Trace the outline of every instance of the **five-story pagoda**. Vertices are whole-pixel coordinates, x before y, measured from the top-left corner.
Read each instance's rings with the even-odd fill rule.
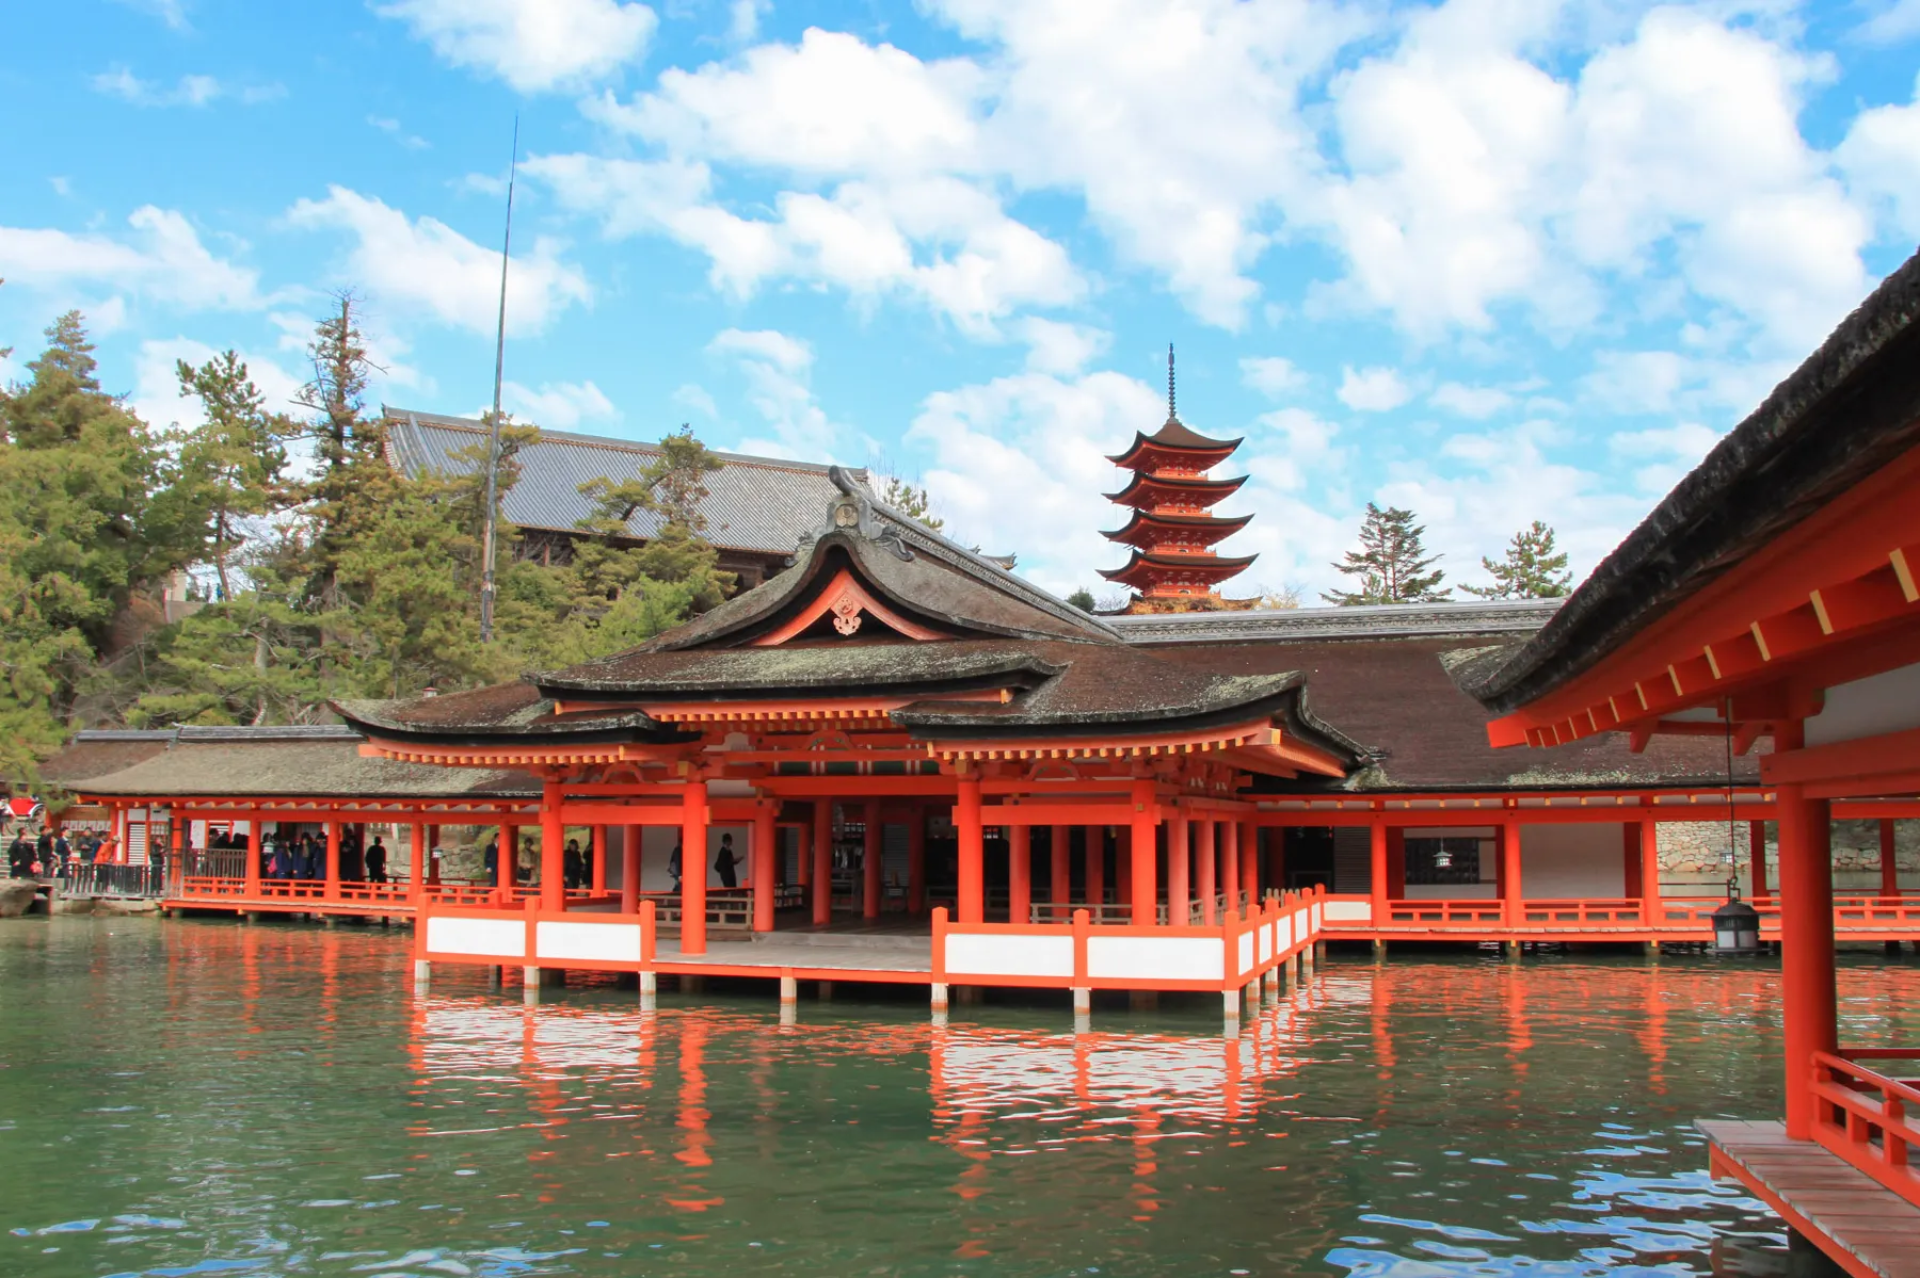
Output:
[[[1195,432],[1179,420],[1175,411],[1173,351],[1168,347],[1168,419],[1155,434],[1137,433],[1129,449],[1108,459],[1133,474],[1122,490],[1105,496],[1131,511],[1124,527],[1102,535],[1133,548],[1129,562],[1117,570],[1102,570],[1102,576],[1137,591],[1128,612],[1207,610],[1248,605],[1220,597],[1219,586],[1244,570],[1257,556],[1221,556],[1214,552],[1216,544],[1248,524],[1252,515],[1221,518],[1211,508],[1243,486],[1247,477],[1211,479],[1207,473],[1227,459],[1243,441],[1213,439]]]

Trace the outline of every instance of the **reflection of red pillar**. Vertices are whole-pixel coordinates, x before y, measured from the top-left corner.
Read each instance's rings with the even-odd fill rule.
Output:
[[[984,833],[981,821],[981,784],[977,774],[960,777],[954,819],[958,840],[958,880],[957,889],[958,921],[962,923],[979,923],[984,921]]]
[[[1009,923],[1024,924],[1031,921],[1031,826],[1019,825],[1008,828],[1009,862]]]
[[[863,821],[862,912],[866,920],[877,920],[880,915],[882,885],[883,831],[878,800],[868,800],[864,808]]]
[[[1184,809],[1171,810],[1166,824],[1167,836],[1167,899],[1168,923],[1179,926],[1187,926],[1190,916],[1189,868],[1191,855],[1190,846],[1190,822]]]
[[[909,872],[908,877],[908,910],[910,915],[917,915],[925,911],[926,881],[926,814],[916,803],[909,808],[908,843]]]
[[[1194,860],[1197,880],[1196,889],[1202,905],[1202,923],[1209,926],[1218,922],[1218,884],[1214,822],[1202,820],[1195,829]]]
[[[1764,821],[1750,821],[1749,826],[1751,881],[1751,895],[1757,898],[1763,898],[1769,895],[1765,852],[1766,844]]]
[[[1900,894],[1898,882],[1894,820],[1886,818],[1879,820],[1880,881],[1880,892],[1882,896],[1892,897]]]
[[[1156,1148],[1161,1119],[1157,1112],[1151,1109],[1141,1109],[1134,1119],[1138,1135],[1135,1140],[1136,1157],[1134,1189],[1137,1203],[1136,1221],[1150,1221],[1158,1210],[1152,1179],[1158,1170]]]
[[[812,885],[813,923],[818,926],[825,926],[831,923],[832,886],[831,861],[833,840],[832,801],[821,799],[814,802],[813,847],[813,878]]]
[[[1054,921],[1064,921],[1067,917],[1067,907],[1071,901],[1070,826],[1054,825],[1050,831],[1049,853],[1050,857],[1050,878],[1049,893],[1051,901],[1057,908],[1053,912]]]
[[[1812,1089],[1814,1053],[1834,1051],[1837,1041],[1829,802],[1808,798],[1800,784],[1782,784],[1777,790],[1786,1090],[1786,1133],[1791,1139],[1811,1139],[1816,1110]],[[1803,748],[1803,727],[1791,720],[1776,729],[1775,750],[1782,753]]]
[[[775,820],[776,812],[773,804],[764,802],[756,809],[749,852],[752,879],[753,931],[770,932],[774,927],[774,881],[776,829]]]
[[[1128,897],[1131,907],[1131,922],[1137,926],[1153,925],[1157,919],[1158,889],[1156,870],[1157,846],[1157,830],[1161,815],[1152,782],[1135,782],[1133,786],[1134,810],[1131,823],[1131,842],[1128,859],[1130,878]]]
[[[707,850],[708,810],[707,781],[696,777],[687,780],[682,806],[681,953],[689,955],[705,954],[707,947],[706,893],[708,866]]]

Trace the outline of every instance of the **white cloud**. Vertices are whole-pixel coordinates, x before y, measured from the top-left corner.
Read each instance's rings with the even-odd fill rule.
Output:
[[[600,80],[644,54],[658,22],[655,13],[644,5],[613,0],[395,0],[375,7],[380,16],[402,20],[446,62],[496,76],[522,94],[575,87]]]
[[[429,149],[430,145],[424,138],[407,132],[398,120],[393,118],[370,115],[366,118],[368,124],[394,138],[397,143],[406,149],[413,150]]]
[[[487,334],[495,330],[500,282],[499,251],[477,244],[432,217],[411,220],[401,211],[344,187],[332,186],[325,200],[300,199],[286,214],[297,228],[344,231],[355,240],[344,266],[344,275],[371,295],[431,315],[449,325]],[[508,273],[507,331],[515,334],[540,333],[569,305],[591,303],[593,292],[582,270],[561,259],[561,245],[546,237],[536,237],[530,250],[513,257]]]
[[[1884,5],[1860,29],[1860,34],[1872,42],[1891,44],[1902,42],[1920,34],[1920,0],[1884,0]]]
[[[1262,415],[1257,421],[1265,429],[1248,440],[1245,464],[1256,486],[1289,493],[1307,491],[1313,485],[1333,479],[1345,466],[1345,460],[1333,446],[1339,432],[1338,426],[1301,408],[1284,408]],[[1268,429],[1279,434],[1279,444],[1264,432]]]
[[[150,14],[175,31],[183,31],[189,27],[184,0],[118,0],[122,5]]]
[[[542,383],[537,391],[508,380],[502,387],[502,403],[518,420],[531,422],[544,428],[559,431],[575,431],[584,421],[617,418],[619,414],[612,403],[593,381],[579,382]]]
[[[748,401],[763,419],[771,435],[745,437],[739,445],[741,451],[816,461],[836,456],[848,432],[831,421],[814,396],[809,382],[814,353],[806,342],[775,330],[747,331],[728,328],[709,342],[708,353],[727,359],[746,381]]]
[[[170,339],[142,341],[135,359],[135,386],[127,401],[140,418],[160,430],[174,426],[189,428],[201,425],[205,418],[198,398],[182,395],[176,370],[180,360],[199,367],[221,353],[213,347],[185,336]],[[301,411],[295,401],[304,380],[270,356],[241,351],[240,356],[247,367],[250,378],[261,391],[269,411],[290,413]]]
[[[1681,422],[1672,426],[1614,433],[1608,440],[1609,451],[1635,468],[1633,474],[1636,488],[1645,495],[1656,496],[1666,493],[1700,462],[1722,437],[1717,431],[1696,422]]]
[[[1030,370],[1063,376],[1074,375],[1093,359],[1105,353],[1111,342],[1112,334],[1105,330],[1086,325],[1029,317],[1019,322],[1016,328],[1019,339],[1028,345],[1026,364]]]
[[[1353,410],[1373,412],[1389,411],[1403,405],[1411,399],[1412,392],[1396,370],[1388,367],[1373,367],[1359,370],[1343,365],[1341,385],[1336,393],[1341,402]]]
[[[1427,399],[1436,407],[1471,419],[1484,419],[1511,405],[1514,400],[1510,394],[1497,388],[1480,386],[1469,386],[1449,381],[1441,385]]]
[[[907,179],[883,185],[848,181],[829,196],[788,190],[775,196],[773,219],[742,217],[711,201],[711,173],[704,164],[675,160],[648,162],[574,155],[533,157],[527,173],[551,186],[562,206],[601,218],[606,235],[618,237],[656,228],[709,255],[711,284],[739,298],[750,297],[763,283],[784,277],[842,288],[869,305],[894,294],[917,297],[972,336],[998,337],[1000,322],[1022,307],[1063,305],[1079,299],[1086,287],[1059,245],[1006,216],[993,196],[954,178]]]
[[[1306,374],[1285,357],[1268,356],[1241,358],[1239,365],[1244,383],[1269,398],[1278,399],[1304,387],[1309,379]]]
[[[223,98],[236,99],[248,105],[274,100],[285,95],[285,87],[277,84],[252,85],[235,88],[210,75],[186,73],[171,87],[140,79],[123,65],[117,65],[91,78],[91,85],[95,91],[143,107],[167,107],[176,106],[203,107]]]
[[[694,411],[710,419],[718,418],[718,408],[711,394],[700,385],[693,383],[687,383],[676,388],[671,397],[672,402]]]
[[[1913,101],[1906,105],[1892,104],[1866,110],[1856,117],[1835,156],[1856,196],[1879,211],[1890,235],[1911,242],[1920,239],[1920,80],[1916,80]],[[1920,0],[1915,0],[1915,30],[1920,32]]]
[[[132,233],[123,239],[97,233],[75,234],[60,230],[0,227],[0,276],[19,286],[57,293],[92,287],[131,293],[186,310],[255,308],[267,303],[258,290],[258,272],[214,255],[201,241],[196,230],[181,213],[148,205],[135,210],[127,220]]]
[[[761,16],[772,11],[772,0],[732,0],[730,7],[729,38],[736,43],[746,43],[757,37]]]

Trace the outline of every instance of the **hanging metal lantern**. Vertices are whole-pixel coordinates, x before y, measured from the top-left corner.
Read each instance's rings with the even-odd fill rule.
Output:
[[[1452,868],[1453,861],[1451,852],[1447,848],[1443,841],[1433,857],[1433,865],[1436,870],[1446,870]]]
[[[1729,900],[1712,914],[1713,953],[1726,955],[1749,956],[1761,953],[1760,930],[1760,916],[1754,908],[1740,899],[1737,886],[1729,882]]]

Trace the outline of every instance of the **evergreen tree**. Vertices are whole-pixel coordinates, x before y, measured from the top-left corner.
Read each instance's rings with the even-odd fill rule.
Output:
[[[307,501],[303,514],[310,528],[307,543],[312,557],[309,591],[318,607],[338,607],[337,584],[340,558],[345,551],[342,525],[361,507],[379,503],[391,473],[382,454],[384,435],[379,422],[365,414],[364,396],[373,366],[359,325],[357,298],[349,291],[336,295],[337,310],[319,323],[307,351],[313,375],[295,399],[314,415],[295,437],[313,442],[319,473],[303,494]]]
[[[1425,527],[1414,524],[1415,516],[1410,510],[1389,507],[1384,511],[1369,501],[1360,537],[1361,550],[1347,552],[1343,562],[1334,565],[1342,574],[1359,579],[1360,590],[1323,592],[1325,601],[1343,606],[1446,601],[1450,590],[1442,587],[1444,572],[1431,568],[1440,556],[1426,554],[1422,540]]]
[[[1568,569],[1569,555],[1556,550],[1554,530],[1542,521],[1536,520],[1529,527],[1515,533],[1501,561],[1483,557],[1482,564],[1495,583],[1490,587],[1461,586],[1466,592],[1484,599],[1560,598],[1570,592],[1572,575]]]
[[[1091,591],[1083,587],[1077,589],[1067,596],[1066,600],[1068,604],[1085,612],[1093,612],[1096,606],[1096,602]]]
[[[181,360],[176,367],[182,391],[201,400],[205,421],[199,428],[176,435],[179,497],[205,518],[199,532],[205,557],[212,559],[223,601],[236,597],[229,556],[247,539],[242,527],[250,518],[264,516],[284,508],[289,498],[286,480],[287,454],[283,441],[296,430],[292,422],[266,410],[264,397],[251,380],[246,366],[231,349],[197,369]]]
[[[924,486],[915,485],[896,476],[886,475],[883,482],[880,497],[882,503],[938,532],[944,531],[944,520],[934,515],[929,494]]]

